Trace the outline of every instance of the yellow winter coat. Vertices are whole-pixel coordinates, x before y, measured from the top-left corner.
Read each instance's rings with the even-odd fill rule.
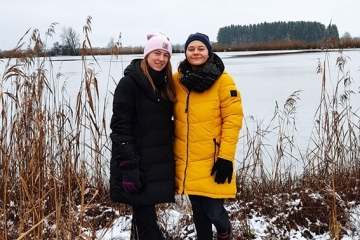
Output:
[[[175,188],[177,193],[182,194],[204,196],[214,198],[234,198],[236,194],[235,167],[234,158],[240,130],[242,126],[243,117],[243,113],[240,93],[236,87],[232,77],[224,71],[220,77],[209,89],[201,93],[195,92],[188,92],[186,88],[180,83],[180,75],[177,71],[174,76],[176,96],[178,100],[174,106],[175,135],[174,144],[174,149],[176,169]],[[233,161],[234,172],[231,183],[226,180],[224,184],[219,184],[214,181],[215,175],[211,176],[211,170],[218,157],[228,160]]]

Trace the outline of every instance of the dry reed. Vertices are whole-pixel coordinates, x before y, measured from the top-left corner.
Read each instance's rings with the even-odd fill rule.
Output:
[[[65,96],[66,85],[58,85],[63,75],[52,68],[52,60],[40,51],[41,39],[37,28],[31,33],[32,49],[28,52],[22,52],[23,37],[9,55],[0,84],[1,123],[0,142],[0,190],[2,194],[0,201],[0,238],[5,240],[12,239],[96,239],[96,231],[114,225],[117,217],[122,216],[128,224],[125,228],[129,229],[131,209],[126,205],[112,203],[108,197],[108,167],[110,152],[109,134],[106,130],[108,116],[104,113],[108,103],[108,96],[105,96],[104,106],[100,106],[98,83],[94,66],[99,66],[90,40],[91,20],[89,16],[83,29],[85,39],[81,47],[82,69],[81,83],[74,107]],[[300,153],[296,141],[296,110],[301,94],[300,90],[291,94],[282,107],[277,104],[270,123],[258,122],[251,115],[245,119],[243,132],[244,152],[237,174],[238,195],[236,199],[227,201],[232,220],[241,222],[241,229],[235,228],[233,230],[238,239],[250,239],[255,237],[247,221],[250,214],[260,214],[274,219],[272,223],[275,228],[268,228],[268,239],[277,238],[286,239],[285,232],[276,232],[276,228],[288,231],[302,227],[311,229],[302,233],[309,239],[313,237],[311,232],[319,234],[329,232],[331,239],[340,239],[349,221],[347,211],[350,202],[359,203],[360,195],[356,189],[360,189],[359,115],[351,109],[351,96],[355,94],[350,87],[353,80],[348,72],[343,72],[347,59],[340,50],[337,62],[339,70],[338,81],[334,92],[328,92],[327,60],[318,64],[318,73],[322,75],[322,90],[316,118],[316,124],[307,153]],[[185,233],[194,233],[191,210],[185,197],[174,204],[159,204],[160,225],[168,239],[183,239]],[[174,230],[166,233],[166,227],[170,218],[165,213],[166,208],[183,212],[182,217]],[[108,53],[115,57],[125,53],[120,39]],[[271,134],[276,136],[275,146],[270,152],[268,141]],[[49,27],[46,36],[51,37],[55,32],[56,22]],[[270,160],[271,168],[265,165],[265,160]],[[303,167],[299,174],[299,162]],[[334,44],[329,42],[325,49]],[[290,201],[298,204],[289,205]]]

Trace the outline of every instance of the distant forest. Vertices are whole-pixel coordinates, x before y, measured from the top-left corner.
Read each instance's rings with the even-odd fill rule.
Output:
[[[297,40],[309,43],[331,38],[338,40],[339,36],[337,25],[331,24],[327,27],[323,24],[318,22],[295,21],[285,22],[279,21],[277,22],[268,23],[266,22],[257,24],[245,25],[233,25],[220,28],[217,37],[217,41],[219,44],[228,45],[239,43],[267,43],[281,41],[288,41]]]
[[[276,50],[304,49],[345,48],[360,48],[360,37],[351,37],[350,32],[346,32],[340,38],[337,26],[333,24],[326,26],[322,23],[316,22],[297,21],[283,22],[278,22],[253,24],[247,25],[233,25],[220,28],[217,35],[217,42],[212,42],[213,50],[217,52],[228,51],[253,51]],[[109,55],[112,54],[116,55],[127,54],[139,54],[143,53],[143,46],[129,47],[124,47],[121,42],[121,36],[117,42],[114,38],[110,38],[108,44],[104,47],[93,47],[90,51],[82,52],[80,36],[72,27],[63,27],[59,37],[61,41],[57,41],[51,46],[47,46],[41,41],[32,49],[29,44],[26,50],[21,49],[23,44],[19,45],[15,50],[10,50],[0,51],[0,58],[20,57],[26,52],[40,56],[52,55],[50,56],[70,55],[75,56],[83,54]],[[184,52],[184,45],[177,44],[173,46],[173,53]],[[53,24],[48,32],[55,32]],[[37,31],[34,31],[31,39],[36,37]]]

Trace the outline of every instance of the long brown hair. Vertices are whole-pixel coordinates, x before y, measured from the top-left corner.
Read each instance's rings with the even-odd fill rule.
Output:
[[[141,60],[141,68],[148,79],[154,91],[159,91],[162,97],[167,98],[172,102],[176,102],[177,101],[174,88],[174,82],[172,74],[172,66],[170,60],[167,63],[165,68],[166,80],[164,84],[164,86],[159,89],[157,89],[148,71],[148,67],[149,67],[148,63],[146,59]]]
[[[187,58],[186,58],[180,62],[178,66],[178,72],[181,73],[182,73],[182,71],[185,65],[190,66],[192,65],[188,62]]]

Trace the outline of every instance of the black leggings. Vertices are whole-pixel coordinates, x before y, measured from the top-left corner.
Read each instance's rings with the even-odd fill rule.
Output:
[[[197,240],[206,240],[213,239],[212,225],[214,225],[218,233],[225,233],[229,231],[230,227],[230,222],[228,214],[226,210],[223,205],[224,203],[224,199],[217,199],[200,196],[188,195],[192,206],[193,214],[193,218],[195,226],[197,233]]]
[[[155,205],[138,205],[136,206],[132,206],[133,210],[133,216],[135,220],[138,234],[139,240],[160,240],[164,239],[163,235],[158,226],[157,221],[157,217],[155,209]]]

